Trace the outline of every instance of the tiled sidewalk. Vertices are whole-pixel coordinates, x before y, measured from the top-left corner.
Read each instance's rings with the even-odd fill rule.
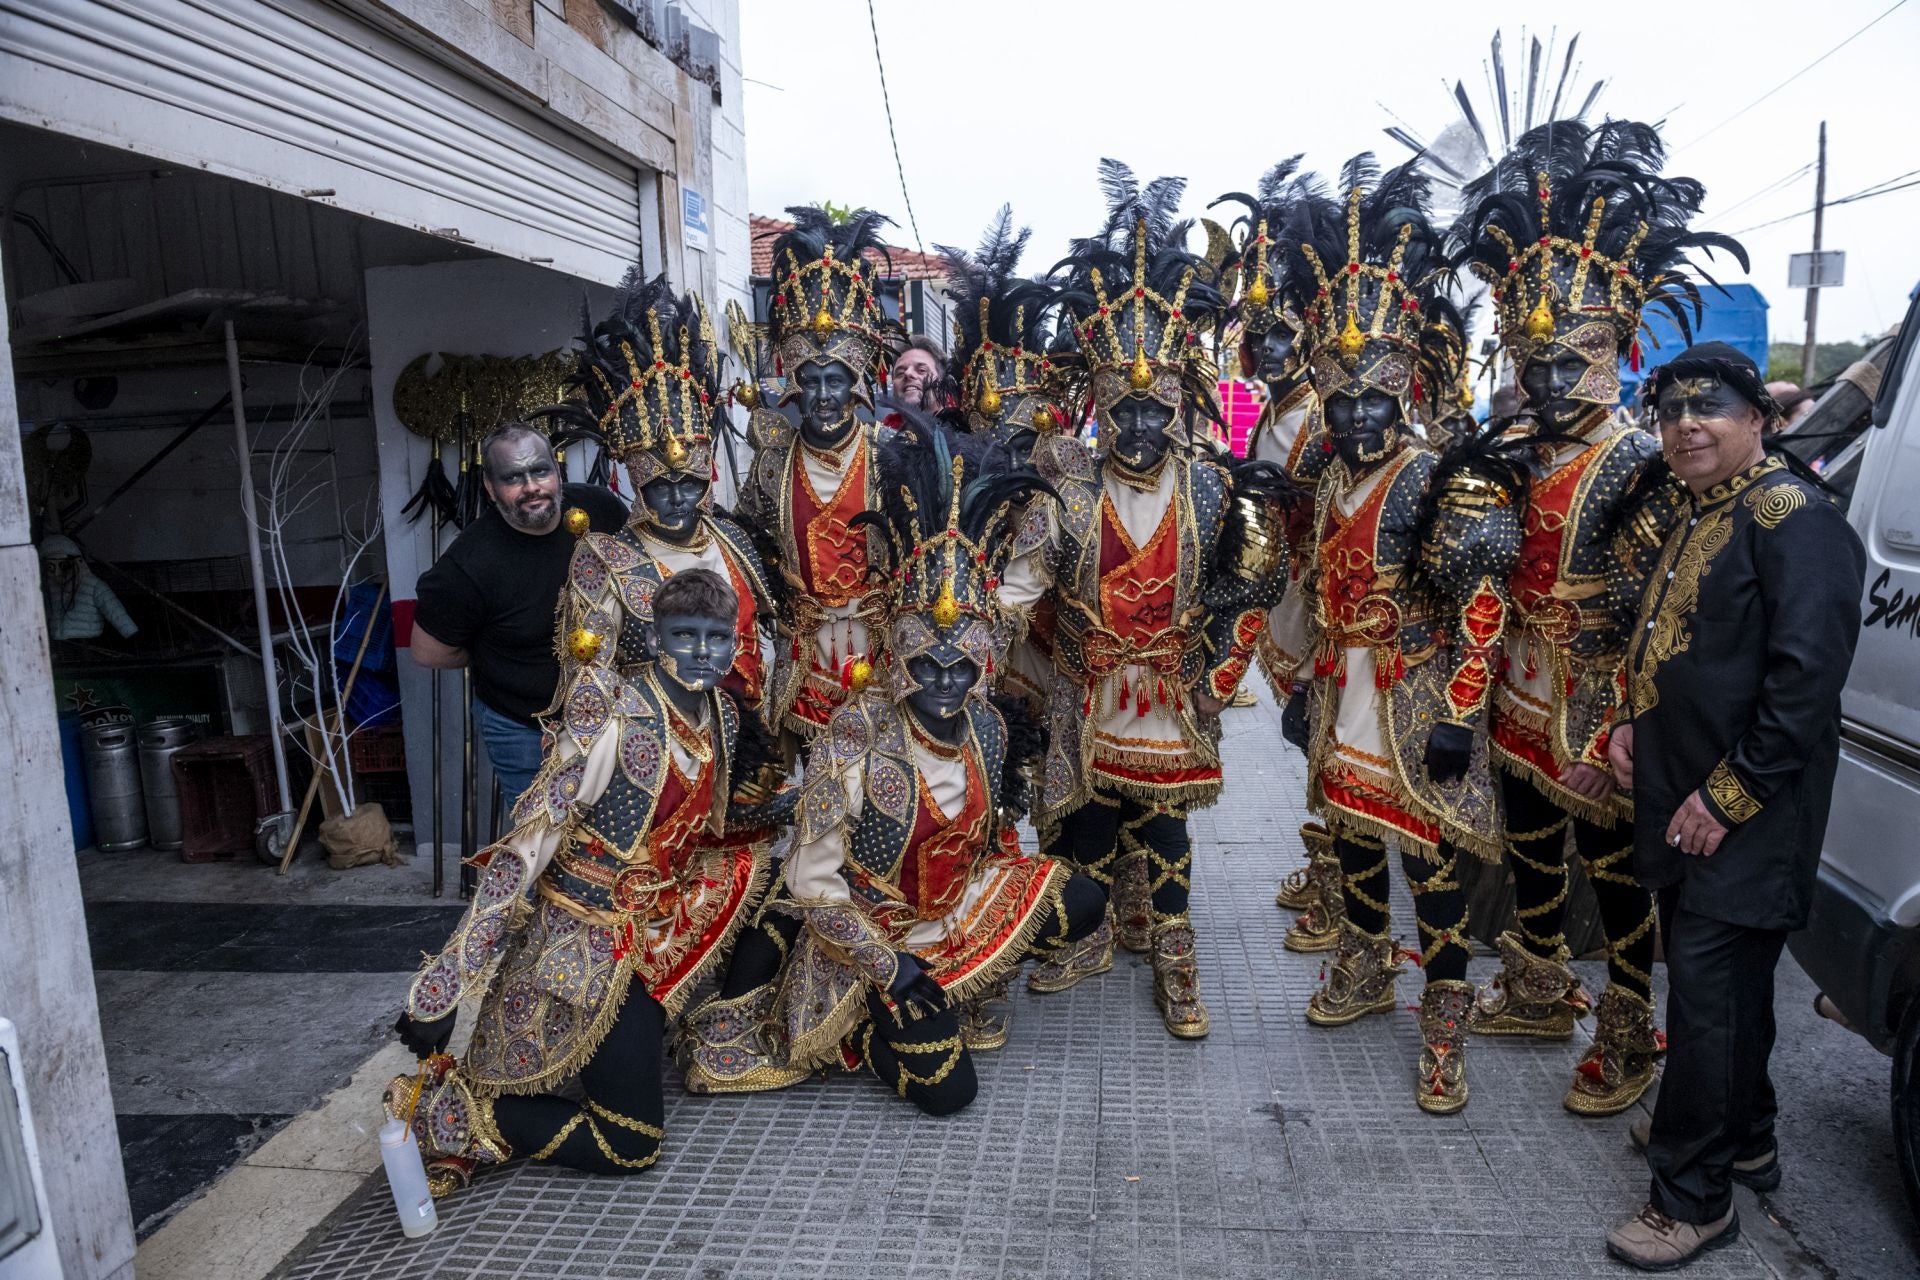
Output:
[[[1262,705],[1230,712],[1228,798],[1193,823],[1198,856],[1195,908],[1213,1035],[1202,1043],[1171,1040],[1153,1010],[1145,958],[1123,955],[1111,974],[1056,997],[1016,996],[1012,1042],[980,1060],[980,1100],[953,1119],[927,1119],[867,1077],[838,1076],[765,1097],[703,1100],[669,1089],[666,1152],[654,1170],[623,1182],[515,1163],[440,1206],[440,1230],[417,1244],[400,1236],[382,1177],[282,1274],[304,1280],[368,1277],[1159,1277],[1621,1275],[1601,1246],[1607,1228],[1641,1203],[1646,1175],[1625,1134],[1637,1111],[1611,1121],[1578,1121],[1558,1105],[1578,1046],[1475,1043],[1469,1062],[1474,1099],[1462,1115],[1441,1119],[1418,1112],[1410,1095],[1417,1022],[1409,1009],[1330,1032],[1309,1027],[1300,1014],[1322,965],[1279,946],[1289,918],[1271,905],[1275,881],[1297,859],[1301,757],[1280,743],[1276,709]],[[1793,1242],[1746,1198],[1746,1238],[1687,1271],[1691,1278],[1797,1274],[1777,1261]],[[1412,929],[1405,889],[1396,889],[1396,919]],[[1403,1007],[1418,1000],[1416,975],[1401,978]]]

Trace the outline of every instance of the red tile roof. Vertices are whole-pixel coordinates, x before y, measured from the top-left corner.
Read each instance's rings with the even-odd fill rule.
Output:
[[[945,265],[938,256],[890,246],[890,253],[885,256],[870,250],[865,255],[890,277],[929,280],[945,280]],[[751,275],[756,278],[769,278],[772,274],[772,243],[780,234],[792,229],[793,223],[750,213],[751,255]]]

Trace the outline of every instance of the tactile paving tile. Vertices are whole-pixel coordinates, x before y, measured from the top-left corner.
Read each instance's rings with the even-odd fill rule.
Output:
[[[1212,1036],[1196,1043],[1167,1037],[1153,1007],[1146,958],[1121,952],[1112,973],[1057,996],[1032,996],[1016,981],[1010,1043],[976,1059],[982,1092],[970,1109],[949,1119],[924,1117],[867,1076],[813,1080],[778,1095],[700,1100],[681,1093],[670,1073],[665,1154],[653,1170],[632,1179],[595,1178],[519,1163],[481,1175],[470,1190],[440,1204],[441,1228],[417,1245],[400,1237],[381,1178],[286,1275],[296,1280],[596,1277],[859,1277],[1126,1280],[1168,1277],[1619,1275],[1601,1247],[1606,1229],[1640,1202],[1645,1167],[1624,1140],[1628,1120],[1577,1121],[1559,1105],[1586,1031],[1567,1044],[1473,1041],[1469,1056],[1473,1101],[1461,1116],[1427,1117],[1412,1102],[1419,974],[1400,978],[1400,1008],[1333,1031],[1310,1027],[1301,1013],[1320,976],[1322,957],[1286,953],[1280,941],[1292,917],[1272,905],[1278,878],[1303,860],[1296,830],[1305,818],[1301,757],[1278,738],[1278,711],[1263,688],[1258,706],[1228,712],[1228,785],[1222,804],[1196,815],[1194,916]],[[1753,1275],[1762,1268],[1744,1242],[1689,1269],[1702,1277]],[[1397,873],[1392,896],[1397,933],[1412,935],[1411,899]],[[1580,966],[1592,991],[1604,984],[1604,966]],[[1480,955],[1469,976],[1484,981],[1495,962]]]

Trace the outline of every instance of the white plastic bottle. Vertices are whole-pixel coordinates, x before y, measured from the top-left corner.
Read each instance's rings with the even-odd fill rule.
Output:
[[[380,1130],[379,1137],[382,1158],[403,1232],[409,1238],[425,1237],[437,1228],[437,1212],[429,1188],[423,1161],[410,1126],[398,1119],[389,1119]]]

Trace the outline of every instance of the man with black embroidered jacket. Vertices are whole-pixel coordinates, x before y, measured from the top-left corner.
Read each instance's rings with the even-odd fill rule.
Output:
[[[1669,970],[1669,1054],[1646,1148],[1652,1179],[1648,1205],[1607,1239],[1610,1253],[1642,1269],[1669,1269],[1738,1237],[1731,1182],[1768,1190],[1780,1180],[1773,1128],[1776,1101],[1766,1067],[1774,1039],[1773,976],[1788,932],[1806,925],[1836,767],[1842,691],[1859,631],[1864,551],[1844,515],[1827,493],[1763,451],[1763,432],[1780,414],[1752,361],[1724,343],[1692,346],[1650,377],[1664,457],[1690,499],[1662,550],[1628,650],[1624,717],[1608,744],[1613,771],[1635,801],[1634,871],[1656,893]]]

